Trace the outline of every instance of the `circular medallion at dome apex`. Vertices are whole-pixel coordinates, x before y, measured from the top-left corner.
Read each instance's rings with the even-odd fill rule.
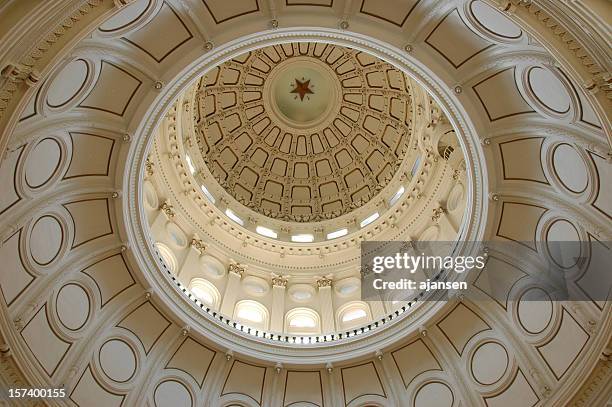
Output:
[[[323,124],[327,125],[338,114],[342,97],[340,83],[336,78],[334,71],[325,63],[315,58],[309,57],[292,57],[279,64],[270,74],[264,85],[264,106],[276,122],[280,122],[299,131],[317,128]]]
[[[397,68],[367,53],[327,43],[296,42],[265,47],[242,55],[224,63],[211,71],[200,80],[196,94],[197,110],[194,114],[197,145],[204,161],[217,182],[239,202],[262,215],[280,220],[298,222],[313,222],[336,218],[364,205],[375,197],[391,180],[406,157],[413,130],[413,110],[412,82]]]

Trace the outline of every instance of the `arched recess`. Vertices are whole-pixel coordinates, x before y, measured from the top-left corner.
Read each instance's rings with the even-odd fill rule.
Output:
[[[219,308],[221,297],[219,292],[217,288],[210,282],[203,278],[193,278],[190,283],[189,289],[195,297],[212,309],[216,310]]]
[[[268,330],[269,320],[269,311],[264,305],[256,301],[250,300],[243,300],[236,303],[234,310],[233,318],[238,321],[249,327],[265,330]]]
[[[310,308],[300,307],[298,308],[294,308],[287,312],[285,316],[285,331],[292,334],[303,335],[317,334],[321,332],[321,323],[319,314]]]
[[[371,318],[371,310],[367,303],[360,301],[352,301],[345,304],[337,310],[337,326],[341,329],[350,329],[364,323],[366,321]]]

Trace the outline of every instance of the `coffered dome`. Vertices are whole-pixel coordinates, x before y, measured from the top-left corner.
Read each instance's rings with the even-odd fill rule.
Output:
[[[413,82],[393,66],[367,53],[331,44],[308,42],[296,42],[265,47],[239,56],[210,71],[199,81],[196,94],[197,110],[194,114],[197,144],[204,161],[218,183],[238,201],[260,214],[285,221],[309,222],[335,218],[360,207],[375,197],[391,180],[407,155],[413,130]]]

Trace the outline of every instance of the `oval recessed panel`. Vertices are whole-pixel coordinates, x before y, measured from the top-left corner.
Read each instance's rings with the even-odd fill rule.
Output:
[[[546,243],[549,253],[553,260],[559,267],[566,268],[572,267],[576,264],[581,253],[580,246],[580,237],[575,227],[569,221],[562,219],[554,222],[548,229],[546,239]]]
[[[522,30],[520,28],[504,15],[494,8],[483,2],[478,0],[471,3],[470,8],[474,17],[481,25],[494,34],[504,38],[513,39],[519,38],[522,34]]]
[[[47,92],[47,104],[52,107],[62,107],[75,97],[78,94],[85,84],[89,73],[89,68],[86,62],[82,58],[68,63],[57,76],[53,80]]]
[[[564,186],[569,190],[576,193],[581,193],[587,188],[588,182],[588,172],[584,161],[573,147],[567,144],[561,144],[554,149],[553,156],[553,164],[555,172]]]
[[[569,93],[564,85],[550,70],[539,67],[535,67],[529,70],[528,77],[528,81],[532,91],[540,103],[556,113],[565,113],[569,111],[571,101]]]
[[[361,286],[361,281],[357,278],[349,278],[338,281],[334,287],[335,291],[342,296],[348,296],[352,294],[358,293]]]
[[[499,381],[507,370],[509,362],[508,354],[507,353],[503,346],[495,342],[486,342],[478,347],[478,348],[472,356],[471,365],[472,374],[479,383],[486,385],[490,385]]]
[[[105,374],[111,379],[117,382],[125,382],[131,379],[135,372],[137,363],[135,353],[128,344],[123,341],[116,339],[105,342],[100,350],[99,357],[100,365]]]
[[[59,320],[65,327],[71,330],[77,330],[83,327],[87,320],[89,315],[90,302],[87,293],[81,286],[74,284],[67,284],[58,292],[56,303],[56,308]]]
[[[30,252],[33,259],[38,265],[47,265],[55,259],[59,253],[63,240],[63,230],[58,220],[51,216],[43,216],[37,220],[32,229],[30,234],[29,245]]]
[[[217,278],[222,277],[225,273],[225,267],[220,261],[213,257],[204,255],[206,256],[201,256],[200,263],[205,273],[213,278]]]
[[[55,174],[60,164],[62,155],[60,144],[55,139],[47,138],[40,141],[32,150],[29,154],[25,166],[25,180],[29,187],[33,188],[37,188],[48,182]]]
[[[267,293],[269,289],[269,285],[266,280],[253,276],[248,276],[243,279],[242,284],[243,287],[249,294],[259,296],[263,295]]]
[[[128,26],[142,16],[150,3],[150,0],[137,0],[123,8],[117,13],[100,25],[100,31],[107,32],[117,31]]]
[[[429,226],[420,236],[418,245],[422,247],[427,247],[428,242],[436,241],[438,237],[439,233],[439,228],[436,226]]]
[[[169,222],[166,226],[166,230],[170,239],[170,242],[175,246],[179,248],[185,248],[188,242],[185,234],[175,223]]]
[[[176,381],[169,380],[159,384],[155,390],[154,397],[156,407],[190,407],[192,404],[192,398],[187,388],[182,384]]]
[[[147,207],[151,209],[157,209],[159,205],[158,197],[156,192],[151,182],[149,181],[145,181],[143,187],[143,191],[144,201]]]
[[[290,287],[288,291],[290,297],[293,301],[298,302],[306,302],[311,300],[314,296],[315,292],[313,287],[309,285],[305,284],[295,284]]]
[[[458,184],[454,186],[449,194],[447,201],[447,207],[448,211],[452,212],[460,207],[463,200],[464,194],[464,190],[462,184]]]
[[[452,392],[448,386],[440,382],[433,382],[425,385],[418,390],[415,397],[414,406],[417,407],[451,407],[454,401],[454,397]]]
[[[524,292],[519,299],[517,311],[519,322],[525,331],[532,334],[538,334],[545,330],[551,321],[553,313],[553,305],[550,296],[543,290],[539,288],[531,288]]]

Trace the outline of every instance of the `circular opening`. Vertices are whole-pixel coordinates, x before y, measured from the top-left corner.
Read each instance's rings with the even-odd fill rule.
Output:
[[[414,301],[384,301],[382,313],[360,305],[360,271],[356,261],[360,240],[401,240],[409,229],[422,239],[456,241],[457,230],[440,228],[431,213],[452,217],[445,225],[461,225],[464,213],[438,208],[412,209],[416,204],[443,205],[450,199],[452,208],[467,208],[468,193],[451,193],[458,182],[471,193],[470,181],[466,179],[473,167],[464,162],[462,143],[450,139],[455,151],[439,158],[436,145],[420,147],[419,132],[390,124],[397,119],[421,130],[434,116],[441,121],[445,137],[456,137],[445,110],[416,82],[399,69],[365,51],[344,48],[354,67],[318,66],[329,53],[310,65],[309,56],[284,58],[272,65],[260,83],[247,82],[248,75],[234,77],[231,84],[225,82],[224,65],[245,66],[245,73],[253,73],[254,65],[273,45],[269,44],[220,64],[180,93],[164,119],[164,126],[180,127],[177,152],[165,154],[169,144],[160,131],[153,142],[160,153],[152,158],[169,156],[177,165],[152,163],[161,172],[154,182],[156,196],[175,196],[173,221],[189,227],[183,231],[196,242],[175,254],[181,261],[181,273],[172,280],[179,288],[188,287],[192,278],[203,278],[220,287],[221,304],[229,288],[235,296],[236,305],[209,313],[216,324],[257,338],[296,345],[331,344],[389,326],[414,308]],[[322,321],[332,319],[335,323],[317,332],[304,332],[312,327],[304,318],[279,324],[268,319],[273,296],[284,293],[284,312],[305,305],[320,313],[321,294],[330,286],[332,298],[332,315],[321,315]],[[305,73],[298,80],[335,81],[340,84],[341,104],[355,96],[353,112],[332,109],[327,101],[314,102],[307,115],[295,116],[290,105],[311,101],[317,86],[300,96],[295,79],[297,70]],[[319,119],[328,113],[330,123],[345,121],[346,137],[326,131],[327,121]],[[184,185],[174,185],[172,181],[187,178],[197,187],[193,193],[184,193]],[[344,79],[353,74],[360,85],[351,91]],[[376,80],[396,90],[392,92],[375,90]],[[341,197],[327,189],[334,183],[349,198]],[[438,185],[431,197],[423,193],[430,182]],[[293,339],[284,335],[299,327],[303,332]],[[210,303],[210,296],[195,289],[195,294]],[[397,74],[392,79],[376,77],[382,72]],[[154,215],[149,222],[155,238]],[[185,171],[185,161],[197,170]],[[399,111],[392,110],[395,103],[402,103]],[[280,96],[281,84],[285,83],[285,94]],[[435,144],[442,135],[429,138]],[[390,217],[389,207],[395,208],[395,215]],[[272,231],[273,239],[261,232]],[[396,155],[393,161],[388,158],[391,151]],[[454,171],[439,170],[449,165]],[[391,94],[398,100],[383,99]],[[195,251],[199,259],[191,262]],[[300,43],[289,44],[298,50]],[[343,309],[349,300],[352,308]],[[308,236],[304,241],[294,236]]]

